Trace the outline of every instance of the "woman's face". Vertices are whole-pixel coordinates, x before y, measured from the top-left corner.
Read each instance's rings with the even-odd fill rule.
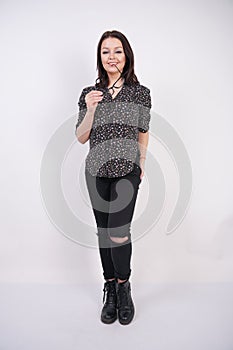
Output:
[[[119,72],[115,66],[116,64],[118,68],[122,73],[126,60],[126,59],[122,44],[120,40],[116,38],[109,37],[109,38],[104,39],[101,46],[101,58],[102,64],[105,70],[107,71],[108,75],[114,75]]]

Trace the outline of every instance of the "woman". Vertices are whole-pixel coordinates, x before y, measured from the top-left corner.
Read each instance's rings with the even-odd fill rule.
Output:
[[[96,222],[100,257],[103,269],[103,275],[105,279],[104,287],[103,308],[101,314],[101,321],[108,324],[114,322],[118,317],[120,324],[127,325],[132,321],[135,311],[129,278],[131,274],[130,262],[132,253],[132,246],[130,228],[139,187],[144,175],[144,166],[148,141],[151,103],[150,90],[140,84],[134,72],[134,57],[132,49],[127,39],[121,32],[114,30],[105,32],[101,37],[97,49],[97,62],[98,76],[94,86],[90,86],[83,89],[78,102],[79,110],[75,133],[79,142],[84,143],[90,140],[90,149],[85,162],[85,177]]]

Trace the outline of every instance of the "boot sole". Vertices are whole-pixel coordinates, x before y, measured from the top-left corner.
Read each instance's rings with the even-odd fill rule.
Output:
[[[111,324],[117,320],[117,315],[112,319],[107,320],[101,317],[101,321],[106,324]]]
[[[135,313],[135,309],[133,306],[133,312],[130,318],[129,319],[124,321],[125,320],[121,320],[118,316],[118,320],[121,325],[127,325],[133,320]]]

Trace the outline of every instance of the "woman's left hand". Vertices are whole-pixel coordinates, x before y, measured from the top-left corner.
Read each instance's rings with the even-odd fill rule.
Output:
[[[140,179],[141,181],[144,175],[144,165],[141,164],[140,166],[141,170]]]

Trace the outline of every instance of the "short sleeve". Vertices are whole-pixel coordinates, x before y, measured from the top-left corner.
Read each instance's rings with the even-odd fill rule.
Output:
[[[150,110],[151,112],[151,97],[149,88],[143,87],[140,90],[138,98],[139,108],[139,114],[138,127],[138,131],[145,133],[149,130],[149,126],[151,117]]]

